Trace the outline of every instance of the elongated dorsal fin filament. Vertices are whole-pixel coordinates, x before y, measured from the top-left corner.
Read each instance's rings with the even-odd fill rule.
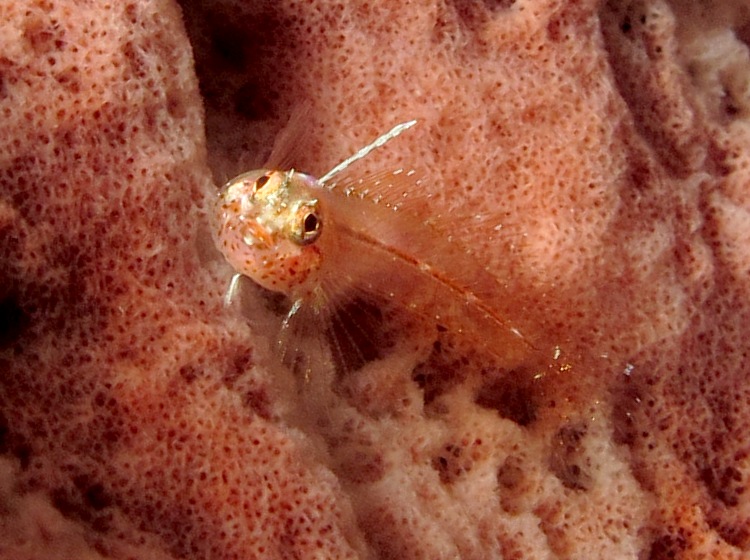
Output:
[[[320,183],[325,183],[337,174],[344,170],[353,163],[365,157],[374,150],[380,147],[417,123],[417,120],[412,120],[397,125],[387,132],[379,137],[369,144],[359,150],[354,154],[334,167],[319,179]]]

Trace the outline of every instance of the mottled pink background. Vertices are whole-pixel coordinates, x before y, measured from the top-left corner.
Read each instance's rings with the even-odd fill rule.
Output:
[[[0,557],[31,558],[743,558],[750,552],[750,384],[748,380],[750,108],[750,12],[739,3],[721,2],[702,12],[699,2],[431,1],[119,2],[17,0],[0,5],[0,482]],[[430,355],[429,348],[399,344],[389,357],[332,384],[303,388],[274,360],[274,328],[279,321],[262,297],[247,297],[242,310],[221,307],[231,270],[213,246],[211,206],[220,182],[264,161],[292,112],[301,105],[310,113],[296,150],[298,168],[319,174],[397,122],[417,118],[421,124],[361,164],[358,172],[406,165],[420,170],[435,213],[457,221],[456,232],[505,283],[491,303],[544,348],[559,346],[563,356],[539,379],[536,369],[494,372],[475,356]],[[471,228],[459,216],[481,216]]]

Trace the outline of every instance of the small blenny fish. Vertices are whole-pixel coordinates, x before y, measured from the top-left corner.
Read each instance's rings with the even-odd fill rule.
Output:
[[[332,356],[328,362],[347,363],[347,353],[367,354],[361,343],[371,337],[372,326],[367,317],[377,313],[378,302],[391,304],[456,334],[471,337],[510,367],[520,363],[534,349],[527,339],[493,308],[490,302],[504,293],[500,281],[483,266],[477,257],[455,240],[440,216],[431,215],[418,203],[420,183],[413,171],[394,170],[356,179],[341,174],[352,164],[416,124],[415,120],[398,125],[319,178],[295,170],[261,169],[246,172],[230,180],[219,193],[217,208],[217,245],[236,273],[227,292],[226,303],[232,302],[242,275],[266,289],[287,296],[290,306],[279,335],[282,355],[310,378],[315,368],[314,359],[304,358],[305,353],[320,356],[322,347]]]

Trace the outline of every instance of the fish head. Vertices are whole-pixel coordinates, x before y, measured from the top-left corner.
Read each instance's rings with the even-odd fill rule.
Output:
[[[261,169],[241,174],[227,183],[220,193],[217,205],[218,225],[218,246],[226,259],[234,269],[269,290],[288,294],[312,281],[322,262],[320,239],[323,233],[324,216],[320,201],[316,195],[317,180],[311,176],[298,172]]]

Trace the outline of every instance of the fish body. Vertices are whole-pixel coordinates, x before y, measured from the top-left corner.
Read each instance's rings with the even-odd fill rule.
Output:
[[[370,336],[372,327],[362,313],[352,312],[352,307],[367,301],[392,305],[465,338],[496,355],[509,368],[519,363],[533,351],[532,344],[497,311],[491,303],[503,294],[503,285],[470,250],[455,240],[443,218],[430,214],[418,192],[421,186],[414,173],[399,170],[357,179],[342,178],[325,182],[295,170],[257,169],[231,179],[220,193],[217,208],[217,244],[238,275],[244,275],[266,289],[286,295],[291,303],[279,338],[286,356],[321,353],[323,346],[333,354],[362,353],[362,341]],[[307,360],[305,375],[311,375],[311,360]],[[303,339],[315,339],[312,349]],[[339,356],[338,363],[347,362],[346,356]]]

